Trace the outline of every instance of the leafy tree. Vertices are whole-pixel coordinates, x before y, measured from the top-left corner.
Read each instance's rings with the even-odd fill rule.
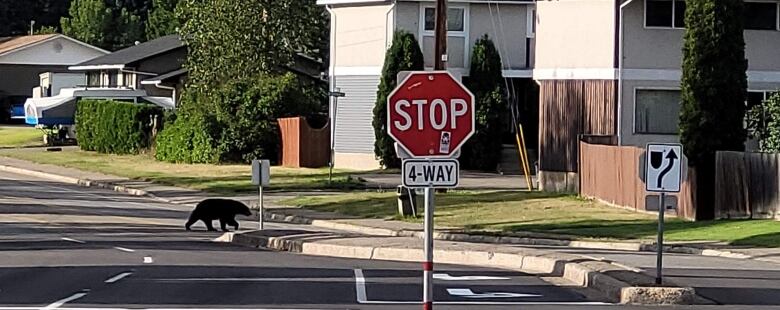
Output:
[[[152,40],[164,36],[177,33],[180,24],[175,15],[175,9],[179,1],[180,0],[154,0],[152,3],[152,7],[148,12],[147,20],[145,26],[147,40]]]
[[[759,140],[759,147],[762,152],[776,153],[780,153],[780,91],[760,104],[752,107],[748,110],[747,117],[748,130],[751,136]]]
[[[715,153],[722,150],[743,151],[746,132],[744,126],[746,89],[747,89],[745,46],[743,34],[743,0],[688,0],[685,17],[686,29],[684,37],[682,72],[682,103],[680,119],[680,135],[690,165],[696,168],[697,202],[697,217],[705,219],[714,217],[713,201]]]
[[[60,18],[68,13],[69,0],[0,0],[0,32],[0,37],[29,34],[31,21],[35,21],[34,28],[47,27],[59,27]]]
[[[63,33],[87,43],[109,50],[117,50],[132,45],[137,41],[143,41],[143,23],[140,17],[130,9],[121,6],[113,7],[108,7],[103,0],[73,0],[69,12],[69,17],[62,17],[61,22]]]
[[[109,35],[106,30],[110,27],[112,17],[110,9],[106,7],[104,0],[72,0],[69,12],[69,17],[63,17],[61,20],[61,26],[64,34],[89,44],[105,48],[110,40]]]
[[[57,33],[57,28],[52,26],[44,26],[34,31],[34,34],[38,35],[39,34],[53,34]]]
[[[386,54],[381,78],[377,94],[377,99],[373,111],[374,116],[373,121],[373,126],[375,134],[375,145],[374,150],[375,154],[380,160],[380,164],[388,168],[400,167],[400,161],[396,154],[394,146],[394,140],[387,134],[387,98],[397,85],[397,76],[400,71],[424,70],[424,58],[418,42],[412,34],[406,31],[398,30],[394,35],[391,47]]]
[[[308,50],[320,40],[323,32],[328,32],[322,21],[324,8],[316,5],[315,0],[181,0],[176,10],[177,19],[184,21],[179,32],[190,49],[186,66],[189,71],[189,90],[205,94],[210,92],[227,81],[278,71],[280,67],[291,64],[295,53]]]
[[[502,73],[502,67],[500,55],[487,35],[485,35],[476,41],[473,49],[471,63],[470,74],[467,85],[475,96],[475,106],[476,132],[464,146],[461,155],[461,162],[464,168],[495,171],[500,158],[502,144],[500,139],[503,127],[502,116],[506,114],[507,104],[505,95],[506,91]]]

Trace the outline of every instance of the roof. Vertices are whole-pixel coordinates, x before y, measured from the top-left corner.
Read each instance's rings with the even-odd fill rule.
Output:
[[[371,4],[375,3],[379,4],[389,2],[389,0],[317,0],[317,5],[356,5]],[[498,3],[511,4],[522,4],[533,3],[535,0],[461,0],[457,2],[478,3],[485,3],[494,4]],[[406,2],[423,2],[427,0],[400,0]]]
[[[54,37],[59,36],[58,34],[48,34],[44,35],[36,35],[26,36],[10,37],[0,38],[0,55],[7,53],[38,43],[45,41]]]
[[[169,79],[181,76],[182,75],[187,74],[188,70],[186,68],[183,68],[176,70],[148,79],[142,81],[141,84],[146,85],[150,85],[162,83]]]
[[[183,47],[183,43],[178,35],[169,35],[120,50],[110,54],[103,56],[69,67],[70,70],[86,70],[108,68],[121,69],[126,65],[136,62]]]

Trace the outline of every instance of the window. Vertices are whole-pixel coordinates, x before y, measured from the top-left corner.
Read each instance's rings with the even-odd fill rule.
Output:
[[[764,100],[768,100],[777,93],[774,91],[749,91],[747,96],[747,100],[746,105],[748,110],[749,109],[757,105],[762,104]]]
[[[778,4],[774,2],[745,2],[744,11],[744,28],[751,30],[777,30]]]
[[[533,38],[535,37],[536,27],[535,23],[536,19],[536,14],[535,9],[531,8],[529,8],[527,12],[527,38]]]
[[[685,27],[684,20],[686,4],[684,0],[645,0],[645,26],[648,27],[683,28]]]
[[[87,86],[90,87],[97,87],[101,86],[101,72],[88,72],[87,75]]]
[[[465,8],[448,8],[447,27],[449,32],[464,32],[465,28]],[[434,7],[426,7],[424,10],[424,31],[435,31],[436,17],[436,11]]]
[[[681,97],[679,90],[663,90],[637,89],[635,92],[635,133],[644,134],[677,134],[678,130],[679,116]]]

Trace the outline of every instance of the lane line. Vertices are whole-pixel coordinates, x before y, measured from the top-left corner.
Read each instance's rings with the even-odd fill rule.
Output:
[[[77,243],[81,244],[85,244],[87,242],[83,241],[74,239],[66,237],[62,237],[61,240]]]
[[[106,283],[114,283],[132,274],[132,272],[125,272],[117,275],[104,281]]]
[[[87,295],[88,294],[88,290],[87,290],[80,292],[68,297],[55,302],[43,308],[40,309],[44,310],[47,310],[56,309],[67,303],[81,298]]]
[[[153,261],[152,257],[147,257],[149,256],[145,257],[144,256],[144,260],[143,263],[148,264],[154,263],[153,262]]]
[[[363,303],[367,302],[367,296],[366,291],[365,278],[362,269],[354,269],[355,280],[356,286],[356,294],[358,303]]]
[[[135,252],[135,250],[127,248],[119,247],[113,247],[114,249],[125,252],[129,252],[130,253]]]

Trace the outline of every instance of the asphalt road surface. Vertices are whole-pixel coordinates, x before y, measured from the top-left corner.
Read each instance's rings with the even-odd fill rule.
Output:
[[[104,190],[83,188],[3,172],[0,176],[0,309],[146,308],[271,309],[421,309],[421,273],[419,264],[316,257],[259,250],[210,241],[219,233],[204,232],[201,223],[194,227],[200,231],[187,232],[182,229],[190,208]],[[553,285],[536,276],[512,271],[459,266],[438,265],[435,285],[436,309],[569,309],[640,308],[607,304],[598,294],[576,288]],[[291,225],[269,224],[270,229],[289,230]],[[739,307],[715,307],[712,309],[743,309]],[[244,228],[252,223],[242,222]]]

